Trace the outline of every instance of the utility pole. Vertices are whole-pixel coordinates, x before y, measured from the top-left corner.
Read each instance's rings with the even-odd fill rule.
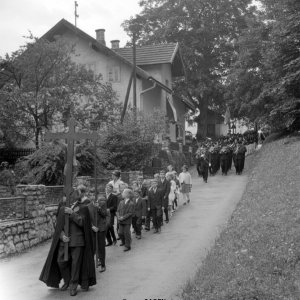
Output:
[[[135,117],[137,113],[137,109],[136,86],[136,33],[134,30],[133,35],[133,106]]]
[[[77,13],[77,9],[78,5],[77,1],[74,2],[75,6],[75,12],[74,10],[75,19],[75,27],[77,27],[77,18],[79,18],[79,15]]]

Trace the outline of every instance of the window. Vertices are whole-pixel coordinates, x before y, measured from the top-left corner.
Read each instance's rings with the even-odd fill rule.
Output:
[[[113,82],[119,82],[121,81],[120,66],[111,66],[109,67],[108,68],[108,81]]]
[[[85,64],[85,67],[86,69],[95,73],[96,69],[96,67],[95,63],[88,63],[90,64]]]

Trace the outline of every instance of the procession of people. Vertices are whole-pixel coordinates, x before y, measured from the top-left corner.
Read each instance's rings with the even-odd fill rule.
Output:
[[[105,185],[105,196],[91,196],[87,187],[81,184],[72,193],[70,207],[66,204],[66,196],[58,206],[56,227],[49,253],[40,277],[41,281],[45,282],[47,286],[58,288],[62,291],[70,289],[70,296],[76,296],[78,284],[82,289],[87,291],[89,287],[96,284],[96,267],[102,273],[106,271],[106,265],[105,258],[108,247],[118,245],[122,247],[124,252],[132,250],[132,235],[139,241],[143,238],[143,231],[147,232],[152,230],[154,234],[161,234],[163,226],[167,226],[179,205],[187,205],[191,202],[190,195],[192,187],[192,178],[187,165],[183,165],[179,174],[175,171],[173,166],[169,165],[166,170],[162,169],[151,178],[144,179],[142,175],[129,184],[122,180],[120,171],[116,170],[111,173],[112,179]],[[229,135],[215,140],[207,139],[200,143],[195,155],[198,174],[207,184],[209,175],[214,177],[221,168],[222,175],[226,176],[231,167],[233,162],[237,176],[243,173],[246,149],[245,144],[252,142],[252,137],[248,138],[238,135]],[[68,234],[64,231],[68,224]]]
[[[232,164],[234,165],[235,169],[237,175],[241,175],[243,171],[244,167],[245,158],[247,150],[246,145],[251,144],[257,143],[257,134],[251,132],[247,135],[235,134],[230,134],[217,140],[207,139],[198,144],[198,148],[196,152],[197,170],[199,176],[202,177],[204,182],[207,183],[209,173],[212,176],[216,175],[220,169],[222,175],[226,176],[228,172],[232,169]]]
[[[99,272],[104,273],[106,269],[105,257],[108,247],[116,245],[118,240],[120,241],[118,245],[122,247],[124,252],[131,251],[133,234],[139,241],[143,236],[143,231],[151,231],[155,234],[160,234],[163,226],[167,225],[181,202],[186,206],[191,200],[189,195],[192,187],[192,181],[187,165],[182,165],[182,171],[179,175],[170,164],[167,172],[162,170],[151,178],[145,179],[141,175],[129,185],[121,180],[121,171],[112,171],[112,180],[106,184],[105,196],[99,196],[93,200],[89,198],[89,192],[86,186],[80,184],[72,194],[72,203],[69,208],[66,204],[66,196],[58,205],[56,226],[49,253],[39,279],[44,282],[50,287],[58,288],[62,291],[69,289],[71,296],[76,296],[79,284],[82,290],[87,291],[89,287],[96,284],[96,268],[100,267]],[[64,233],[66,222],[68,222],[68,234]]]

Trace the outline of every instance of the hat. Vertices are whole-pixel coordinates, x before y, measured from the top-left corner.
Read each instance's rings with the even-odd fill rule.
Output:
[[[116,171],[116,170],[112,172],[112,175],[115,175],[116,177],[120,177],[121,174],[120,171]]]

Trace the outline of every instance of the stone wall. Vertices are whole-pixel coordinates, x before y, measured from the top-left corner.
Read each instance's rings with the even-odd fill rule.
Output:
[[[52,237],[54,229],[56,206],[50,207],[45,207],[45,186],[41,185],[36,185],[34,186],[17,186],[17,195],[25,197],[25,219],[5,222],[0,223],[0,257],[4,257],[12,254],[21,252],[48,239]]]
[[[10,187],[9,186],[1,185],[0,186],[0,197],[12,197],[12,192]]]
[[[24,219],[0,222],[0,258],[2,258],[12,254],[22,252],[52,237],[54,232],[56,217],[57,205],[50,206],[46,206],[45,200],[46,188],[44,185],[20,185],[16,187],[16,193],[15,197],[24,197],[25,205],[25,212]],[[142,175],[144,174],[140,171],[125,172],[130,186],[133,180],[137,180],[138,175]],[[82,178],[76,183],[83,183],[88,185],[90,178],[86,177]],[[10,196],[3,190],[3,194],[0,194],[0,197]],[[94,191],[91,191],[90,199],[93,199]],[[13,204],[13,200],[10,205],[13,210]]]
[[[24,203],[25,199],[24,197],[4,196],[4,197],[0,199],[0,220],[2,220],[19,219],[24,218],[24,209],[25,211]],[[3,197],[0,193],[0,197]]]

